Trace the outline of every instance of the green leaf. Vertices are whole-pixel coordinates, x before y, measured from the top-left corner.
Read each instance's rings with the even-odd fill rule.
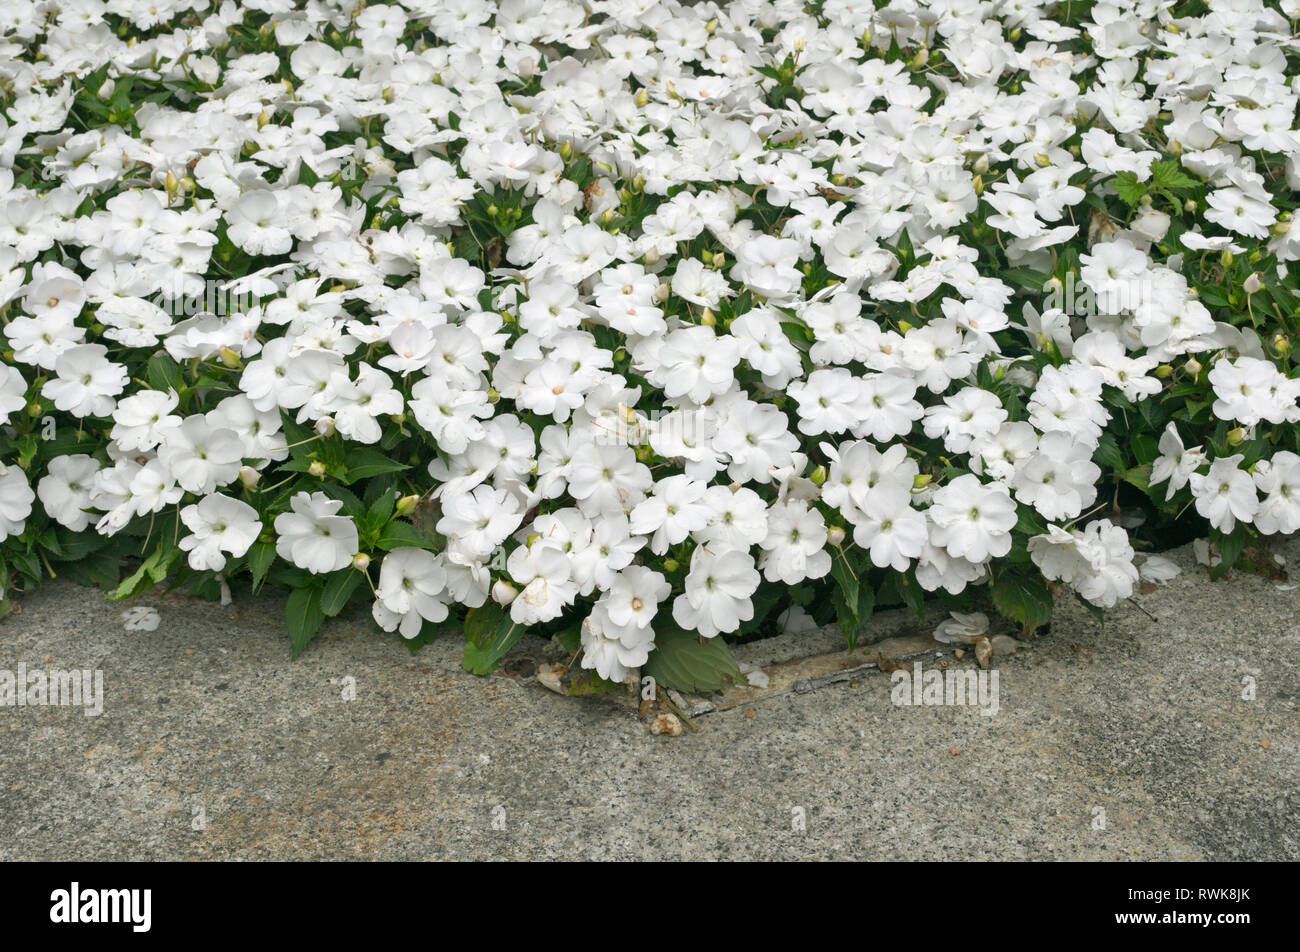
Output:
[[[1149,490],[1150,468],[1149,464],[1132,468],[1123,474],[1123,481],[1128,483],[1145,493]]]
[[[402,641],[413,656],[424,646],[431,643],[436,639],[440,629],[436,623],[425,620],[422,625],[420,632],[413,638],[402,637]]]
[[[1117,471],[1122,471],[1126,469],[1125,460],[1125,454],[1112,434],[1106,432],[1101,438],[1093,457],[1094,462],[1106,469]]]
[[[465,670],[477,675],[490,674],[525,631],[525,627],[513,622],[506,610],[494,602],[490,602],[469,611],[464,622],[466,639],[463,666]]]
[[[730,683],[744,683],[744,679],[721,636],[702,640],[696,633],[685,631],[672,624],[656,634],[656,646],[643,669],[643,673],[654,678],[659,685],[681,691],[700,693],[720,690]]]
[[[376,543],[376,547],[387,551],[403,547],[431,548],[431,542],[409,522],[397,520],[387,524],[383,529]]]
[[[832,556],[831,573],[837,584],[846,606],[856,617],[860,588],[860,582],[853,568],[848,562],[847,557],[841,547]]]
[[[346,459],[346,475],[344,481],[349,484],[366,478],[409,469],[408,465],[397,462],[379,450],[368,446],[357,450],[349,450]]]
[[[567,696],[589,696],[608,692],[623,687],[620,683],[609,681],[599,676],[595,671],[579,670],[572,678],[567,692]]]
[[[370,501],[365,517],[366,524],[376,528],[384,524],[393,513],[398,495],[391,487],[381,492]],[[376,480],[369,485],[374,485],[382,481]],[[366,498],[370,498],[368,491]]]
[[[1114,183],[1117,194],[1122,201],[1131,207],[1136,206],[1147,193],[1147,189],[1145,185],[1137,180],[1135,173],[1128,171],[1121,171],[1115,177]]]
[[[254,592],[260,589],[274,560],[276,555],[274,543],[267,541],[258,541],[251,546],[248,552],[248,564],[252,580],[252,587]]]
[[[1000,614],[1019,623],[1029,632],[1051,621],[1053,607],[1053,599],[1045,581],[1040,577],[1025,576],[1003,573],[993,585],[992,594],[994,604]]]
[[[179,391],[182,380],[181,369],[175,360],[165,352],[160,352],[153,355],[147,363],[145,376],[151,388],[160,391],[174,390]]]
[[[896,580],[896,589],[903,603],[919,618],[925,620],[925,592],[916,581],[911,570],[905,573],[900,573],[893,576]]]
[[[286,603],[286,620],[292,646],[292,657],[296,659],[319,630],[326,617],[321,607],[321,588],[316,585],[294,589],[290,594]]]
[[[1197,187],[1201,183],[1185,173],[1178,162],[1172,159],[1155,160],[1151,165],[1152,181],[1154,187],[1173,190],[1185,190]]]
[[[88,531],[77,533],[61,529],[58,534],[60,557],[63,561],[78,562],[107,545],[110,539]]]
[[[999,273],[999,277],[1027,289],[1035,291],[1042,291],[1046,283],[1053,275],[1023,267],[1007,268]]]
[[[136,572],[120,583],[117,589],[107,597],[113,600],[122,600],[133,596],[164,580],[173,561],[181,553],[178,548],[158,548],[139,567]]]
[[[1225,308],[1229,306],[1229,299],[1226,291],[1217,285],[1199,285],[1196,290],[1201,301],[1209,306],[1219,308]]]
[[[361,580],[361,573],[350,567],[331,574],[322,591],[320,602],[321,609],[326,616],[334,618],[347,604],[349,599]]]
[[[1249,538],[1249,531],[1245,524],[1238,523],[1232,532],[1226,535],[1216,530],[1211,531],[1210,537],[1217,545],[1221,559],[1221,563],[1210,570],[1211,577],[1218,578],[1226,574],[1237,562]]]

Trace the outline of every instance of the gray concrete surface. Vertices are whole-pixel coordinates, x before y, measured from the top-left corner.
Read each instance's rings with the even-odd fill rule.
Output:
[[[263,598],[225,608],[180,597],[143,596],[162,616],[156,632],[123,630],[121,606],[70,584],[53,583],[22,601],[21,611],[0,623],[0,668],[98,668],[104,672],[104,714],[91,718],[76,708],[0,707],[0,859],[552,859],[1300,859],[1300,679],[1297,662],[1300,592],[1247,573],[1214,583],[1179,549],[1184,574],[1152,593],[1120,606],[1102,628],[1070,599],[1061,599],[1054,629],[1009,658],[998,657],[1000,713],[989,718],[968,707],[895,707],[887,674],[875,671],[807,693],[788,692],[697,718],[699,733],[653,737],[621,699],[559,697],[520,677],[475,678],[459,670],[460,645],[446,638],[414,657],[362,617],[333,621],[299,661],[290,662],[277,599]],[[880,620],[891,631],[922,627],[898,618]],[[1300,544],[1279,548],[1300,572]],[[1247,675],[1258,684],[1254,701],[1241,697]],[[342,699],[347,677],[355,679],[356,700]]]

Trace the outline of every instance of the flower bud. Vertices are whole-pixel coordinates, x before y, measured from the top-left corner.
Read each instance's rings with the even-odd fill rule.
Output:
[[[500,605],[507,605],[512,603],[518,595],[518,591],[515,587],[505,580],[501,579],[496,581],[493,585],[491,592],[493,601]]]
[[[1261,278],[1259,272],[1254,272],[1246,278],[1243,284],[1243,289],[1247,295],[1252,295],[1258,292],[1262,286]]]
[[[700,322],[702,325],[711,327],[716,326],[717,322],[716,316],[710,308],[706,307],[701,316]]]
[[[668,283],[662,283],[656,288],[655,295],[655,299],[660,302],[664,302],[668,299],[670,292],[670,287]]]
[[[257,125],[260,130],[271,121],[270,113],[267,110],[263,109],[259,114],[257,118]]]
[[[817,486],[823,485],[828,477],[828,473],[824,466],[818,465],[809,476],[810,481]]]
[[[1189,357],[1184,364],[1184,368],[1188,373],[1194,377],[1198,375],[1202,369],[1202,365],[1193,357]]]
[[[247,489],[252,489],[256,487],[260,481],[260,474],[257,470],[250,466],[245,465],[240,467],[238,477],[242,485]]]
[[[327,438],[334,435],[336,431],[336,424],[334,418],[330,416],[323,416],[315,422],[315,430],[318,435]]]
[[[559,155],[566,163],[571,160],[574,154],[572,143],[566,140],[561,143],[559,150]]]
[[[1245,439],[1245,430],[1241,427],[1236,427],[1228,431],[1226,439],[1229,445],[1236,446],[1242,443]]]
[[[369,567],[371,560],[367,554],[359,552],[353,558],[352,563],[352,567],[359,571],[365,572]]]
[[[648,93],[646,89],[642,88],[637,93],[634,100],[635,104],[638,108],[644,108],[648,103]]]
[[[919,473],[914,477],[913,484],[914,491],[923,489],[930,484],[933,478],[932,474],[924,473]]]
[[[1220,263],[1225,267],[1231,267],[1235,261],[1235,256],[1230,249],[1224,249],[1220,256]]]
[[[670,557],[664,560],[662,564],[665,571],[670,573],[675,572],[680,568],[680,565],[676,559]]]
[[[845,530],[839,526],[829,526],[827,532],[827,540],[830,545],[838,548],[844,543],[846,536]]]
[[[1271,343],[1275,351],[1283,356],[1287,356],[1291,352],[1292,346],[1290,339],[1284,334],[1280,333],[1274,336]]]
[[[326,474],[326,469],[324,464],[318,460],[314,460],[310,465],[308,471],[310,475],[316,478],[323,478]]]
[[[1155,368],[1154,373],[1157,378],[1162,379],[1168,378],[1172,374],[1173,370],[1172,364],[1164,363]]]
[[[406,516],[413,512],[420,501],[421,496],[412,494],[400,498],[397,502],[395,507],[395,511],[398,516]]]
[[[219,353],[219,358],[222,364],[228,368],[234,369],[240,367],[242,362],[239,354],[229,347],[223,347]]]

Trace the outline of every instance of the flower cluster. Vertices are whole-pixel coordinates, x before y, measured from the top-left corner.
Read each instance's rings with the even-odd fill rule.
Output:
[[[990,608],[1028,630],[1047,623],[1059,587],[1102,609],[1134,593],[1136,548],[1207,528],[1225,572],[1248,543],[1300,529],[1300,385],[1293,356],[1300,252],[1297,0],[1061,2],[678,0],[149,0],[10,0],[0,33],[0,594],[59,571],[127,597],[171,577],[212,598],[240,579],[285,588],[294,650],[351,603],[418,645],[445,624],[464,622],[468,668],[489,671],[525,629],[559,636],[604,685],[644,668],[701,686],[729,663],[723,636],[751,637],[798,610],[854,639],[876,606],[944,599],[963,612]]]

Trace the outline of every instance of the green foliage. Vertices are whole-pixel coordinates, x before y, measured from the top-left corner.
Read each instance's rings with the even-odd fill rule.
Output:
[[[656,629],[656,647],[642,671],[664,687],[690,692],[708,692],[720,690],[731,684],[742,684],[744,680],[724,640],[719,638],[704,639],[694,632],[687,632],[671,622]]]

